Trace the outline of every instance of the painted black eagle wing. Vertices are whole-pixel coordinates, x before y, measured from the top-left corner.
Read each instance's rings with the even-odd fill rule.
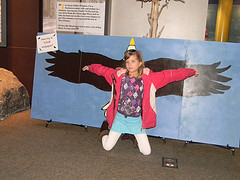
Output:
[[[210,65],[187,65],[188,69],[189,68],[195,69],[199,71],[199,76],[195,78],[189,78],[184,81],[184,90],[183,95],[184,97],[205,96],[209,96],[213,94],[223,94],[228,90],[232,87],[231,86],[225,85],[223,84],[232,80],[232,78],[227,77],[220,74],[228,70],[231,66],[232,65],[226,66],[228,67],[219,68],[220,63],[222,62],[218,62]]]
[[[60,78],[69,82],[76,83],[85,83],[93,85],[97,88],[104,91],[109,91],[111,90],[111,86],[107,83],[104,77],[98,76],[88,71],[82,71],[82,67],[86,65],[95,64],[101,64],[105,66],[114,68],[119,67],[120,67],[123,61],[119,60],[115,60],[100,54],[94,53],[87,53],[79,51],[76,53],[67,53],[59,50],[55,52],[49,52],[47,53],[53,57],[45,60],[52,65],[46,68],[45,69],[50,72],[48,75]]]
[[[79,82],[80,70],[80,62],[81,52],[75,53],[66,53],[62,51],[57,51],[55,52],[48,52],[49,55],[53,56],[53,58],[46,59],[46,61],[52,65],[46,68],[45,69],[50,72],[48,75],[60,78],[67,81],[74,83],[81,83]]]
[[[223,94],[227,90],[232,87],[222,84],[232,80],[231,78],[221,75],[221,74],[229,69],[232,65],[222,68],[217,67],[222,63],[220,62],[208,65],[195,65],[187,64],[187,60],[183,61],[176,60],[165,58],[158,58],[160,59],[150,60],[145,63],[147,67],[151,69],[155,72],[158,72],[167,69],[191,68],[199,71],[199,77],[192,77],[182,81],[173,82],[157,90],[156,97],[162,96],[173,95],[188,97],[201,96],[209,96],[212,94]]]

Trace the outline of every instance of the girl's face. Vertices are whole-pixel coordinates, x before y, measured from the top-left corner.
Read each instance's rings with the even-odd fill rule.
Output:
[[[143,63],[138,60],[136,55],[132,55],[131,57],[126,60],[126,69],[128,70],[130,78],[131,77],[138,77],[138,70],[139,68],[142,64]]]

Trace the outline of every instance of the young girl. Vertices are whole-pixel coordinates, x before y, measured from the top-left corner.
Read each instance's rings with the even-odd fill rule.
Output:
[[[156,113],[155,94],[156,90],[166,85],[171,82],[183,80],[193,75],[198,76],[198,71],[191,69],[166,70],[154,73],[149,71],[150,70],[144,67],[144,62],[141,53],[130,43],[130,49],[126,50],[124,57],[124,61],[123,68],[119,70],[114,69],[97,64],[93,64],[82,68],[83,71],[89,70],[91,72],[104,77],[111,86],[112,84],[112,94],[110,102],[107,108],[107,120],[108,124],[111,129],[108,131],[108,127],[102,128],[100,132],[103,148],[109,152],[115,145],[122,133],[133,134],[136,138],[140,152],[145,155],[150,155],[151,149],[148,138],[146,133],[146,129],[156,127]]]

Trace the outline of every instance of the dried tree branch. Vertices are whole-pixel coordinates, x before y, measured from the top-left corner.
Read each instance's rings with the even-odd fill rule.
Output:
[[[159,2],[163,0],[137,0],[135,1],[140,1],[142,2],[142,6],[143,8],[143,3],[151,2],[152,4],[151,8],[151,12],[147,14],[147,16],[148,22],[150,26],[149,33],[147,34],[148,36],[153,38],[158,37],[158,39],[161,35],[165,27],[164,25],[158,33],[157,34],[158,26],[158,22],[160,15],[161,15],[164,8],[168,7],[169,4],[171,0],[165,0],[165,4],[162,5],[160,9],[160,4]],[[185,0],[175,0],[173,1],[185,3]]]

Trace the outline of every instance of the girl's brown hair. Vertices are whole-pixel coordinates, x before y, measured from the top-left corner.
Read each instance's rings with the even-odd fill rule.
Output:
[[[143,73],[143,68],[145,67],[141,52],[137,50],[127,50],[126,52],[125,50],[123,61],[124,59],[124,62],[122,66],[125,70],[126,68],[126,60],[130,58],[130,57],[134,55],[136,56],[138,61],[141,62],[142,62],[142,64],[138,69],[138,77],[136,78],[141,78]],[[128,75],[129,75],[129,72],[125,73]]]

